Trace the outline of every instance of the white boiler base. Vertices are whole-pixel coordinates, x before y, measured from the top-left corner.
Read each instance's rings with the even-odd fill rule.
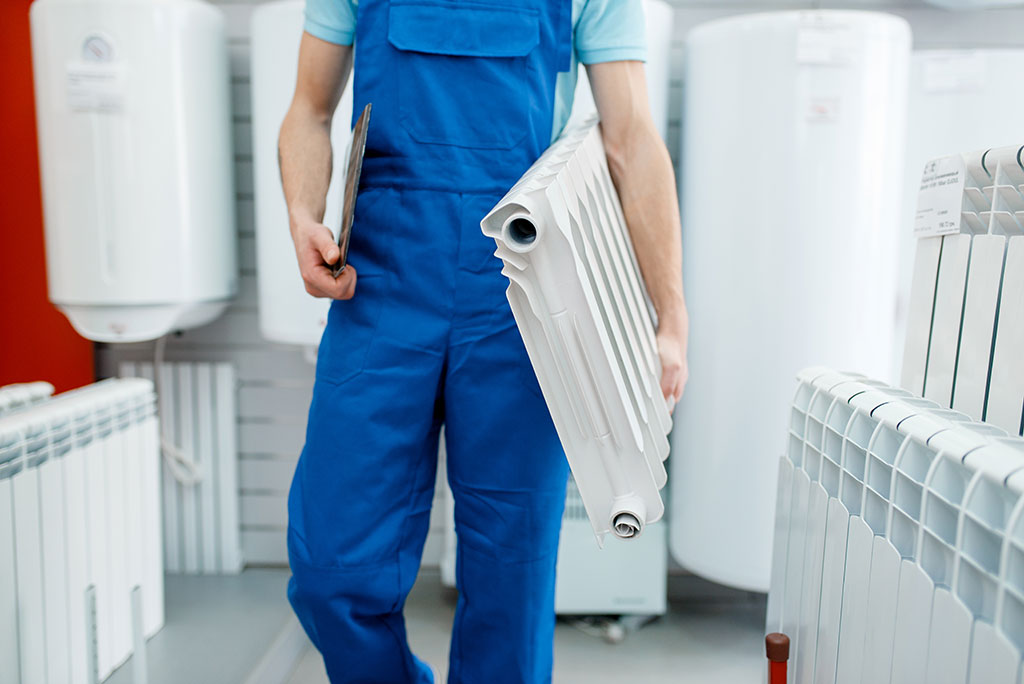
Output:
[[[131,343],[157,339],[170,331],[201,326],[214,320],[227,308],[231,298],[197,302],[136,305],[120,305],[100,306],[56,303],[57,307],[65,314],[76,331],[85,338],[98,342],[113,343]]]

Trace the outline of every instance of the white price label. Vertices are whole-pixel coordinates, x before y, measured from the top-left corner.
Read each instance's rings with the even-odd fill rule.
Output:
[[[817,12],[803,12],[800,16],[797,37],[797,63],[807,65],[841,66],[851,63],[855,55],[856,44],[853,27],[847,23]]]
[[[933,93],[975,92],[984,88],[987,76],[987,67],[986,56],[981,52],[939,51],[931,54],[926,53],[923,64],[923,78],[925,92]]]
[[[76,62],[67,64],[66,79],[68,103],[73,111],[119,112],[123,109],[125,98],[124,71],[118,64]]]
[[[959,233],[960,229],[966,173],[964,161],[960,155],[954,155],[930,161],[925,165],[921,181],[915,218],[914,232],[916,237],[925,237]]]

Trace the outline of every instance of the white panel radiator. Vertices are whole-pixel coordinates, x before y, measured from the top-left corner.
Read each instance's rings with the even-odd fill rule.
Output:
[[[105,679],[116,666],[126,660],[143,635],[150,636],[162,628],[164,617],[161,551],[159,450],[152,383],[142,380],[110,380],[64,394],[0,418],[0,682],[19,684],[75,684]]]
[[[496,240],[496,255],[504,260],[503,274],[509,278],[508,298],[594,530],[601,539],[609,531],[625,539],[639,534],[645,525],[661,518],[665,509],[659,493],[667,478],[663,462],[667,455],[671,418],[659,387],[660,367],[648,303],[619,201],[610,177],[596,118],[564,132],[481,222],[483,232]]]
[[[901,384],[909,390],[1000,427],[1014,434],[1020,434],[1024,417],[1024,296],[1024,172],[1020,145],[961,155],[947,162],[962,170],[963,186],[949,185],[961,215],[952,217],[953,234],[921,238],[917,245],[902,379]]]
[[[1024,628],[1024,440],[908,392],[846,374],[814,369],[803,372],[791,412],[789,451],[781,460],[772,577],[767,623],[768,631],[784,631],[792,640],[790,682],[1007,684],[1019,682]]]
[[[227,363],[181,363],[162,363],[158,387],[162,395],[159,403],[165,441],[177,447],[198,466],[198,480],[194,483],[180,481],[165,461],[163,472],[164,561],[166,572],[192,574],[239,573],[243,566],[240,539],[237,450],[237,386],[234,367]],[[120,375],[153,379],[153,364],[124,362],[120,367]]]

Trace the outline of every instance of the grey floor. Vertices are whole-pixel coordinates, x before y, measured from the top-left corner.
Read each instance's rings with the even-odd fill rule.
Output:
[[[692,595],[672,600],[669,614],[628,636],[621,644],[610,644],[563,621],[556,627],[554,684],[620,684],[630,682],[684,684],[690,682],[725,684],[749,684],[762,681],[765,670],[763,651],[764,623],[764,600],[726,592],[688,592]],[[454,612],[454,592],[443,588],[436,573],[423,572],[409,597],[406,609],[407,628],[412,649],[421,657],[437,669],[443,683],[447,672],[448,640]],[[324,684],[328,682],[319,654],[310,646],[287,684]]]
[[[249,681],[252,670],[291,619],[291,610],[285,596],[289,572],[281,569],[250,569],[237,576],[201,576],[167,575],[165,579],[165,627],[147,644],[148,684],[241,684]],[[133,684],[133,664],[131,660],[106,679],[105,684]]]

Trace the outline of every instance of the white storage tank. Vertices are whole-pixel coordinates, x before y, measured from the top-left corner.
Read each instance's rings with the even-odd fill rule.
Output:
[[[271,341],[317,347],[326,323],[330,300],[311,296],[305,291],[290,235],[288,213],[282,190],[277,159],[277,142],[281,124],[290,104],[296,83],[299,45],[303,30],[303,0],[264,3],[253,11],[251,23],[251,87],[256,236],[260,327],[262,334]],[[350,77],[332,121],[333,171],[328,193],[324,221],[336,233],[341,217],[341,193],[347,166],[347,151],[351,135],[352,99],[352,80]]]
[[[200,325],[217,317],[237,290],[235,203],[232,160],[229,69],[224,21],[221,11],[199,0],[36,0],[30,11],[50,299],[84,337],[102,342],[131,342],[156,338],[173,330]]]
[[[711,580],[750,590],[768,590],[778,461],[785,448],[788,411],[798,370],[815,364],[854,370],[891,380],[899,234],[912,228],[900,224],[910,31],[904,20],[886,14],[844,11],[808,11],[744,15],[704,24],[688,35],[686,58],[682,182],[684,280],[691,319],[690,381],[676,415],[671,462],[670,550],[680,563]]]

